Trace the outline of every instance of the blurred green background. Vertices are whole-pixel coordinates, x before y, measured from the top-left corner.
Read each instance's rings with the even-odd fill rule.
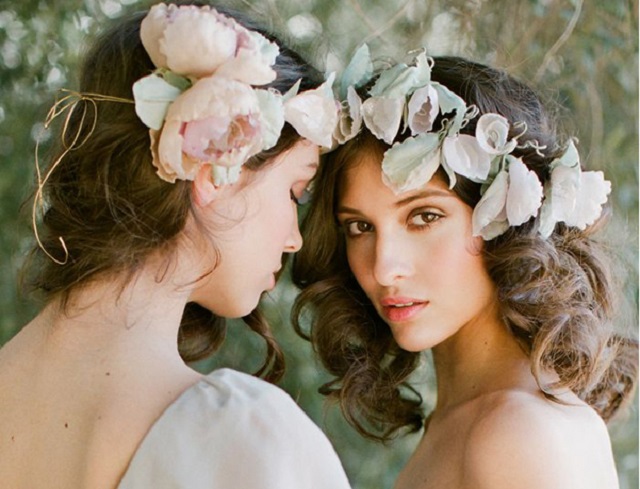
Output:
[[[638,1],[526,0],[403,1],[349,0],[225,0],[221,3],[251,13],[322,68],[339,69],[362,42],[369,43],[374,57],[399,58],[409,51],[425,45],[429,54],[458,54],[504,68],[538,87],[545,95],[566,108],[560,113],[564,130],[579,137],[581,156],[587,167],[603,168],[613,184],[613,219],[608,233],[626,273],[624,315],[637,335],[638,285]],[[108,20],[154,3],[140,0],[0,0],[0,247],[0,345],[9,340],[35,313],[35,305],[19,295],[16,285],[20,263],[32,240],[28,210],[20,207],[31,191],[34,172],[33,148],[36,138],[49,139],[41,124],[57,88],[76,88],[75,66],[92,35]],[[325,378],[308,345],[294,334],[290,328],[288,307],[296,293],[285,279],[263,304],[287,355],[288,373],[281,384],[326,431],[339,453],[355,489],[389,488],[420,435],[405,437],[385,446],[364,441],[343,421],[335,407],[326,407],[316,389]],[[610,425],[622,489],[638,488],[638,395],[628,415]],[[232,323],[226,344],[213,359],[195,366],[205,371],[223,364],[250,372],[258,366],[263,346],[240,324]],[[433,400],[433,381],[427,355],[416,377],[428,406]]]

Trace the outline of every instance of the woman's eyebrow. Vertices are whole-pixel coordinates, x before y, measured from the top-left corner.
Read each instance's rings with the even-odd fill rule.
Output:
[[[360,210],[346,206],[339,206],[336,211],[336,214],[353,214],[362,215],[362,213]]]
[[[407,205],[416,200],[431,197],[444,197],[446,198],[457,197],[452,191],[437,189],[428,189],[408,196],[394,203],[394,207],[399,208]],[[355,208],[343,205],[340,205],[336,210],[336,214],[341,214],[341,213],[362,215],[362,211]]]
[[[455,197],[455,194],[450,191],[446,190],[436,189],[428,189],[401,199],[394,204],[395,207],[402,207],[407,205],[416,200],[429,197]]]

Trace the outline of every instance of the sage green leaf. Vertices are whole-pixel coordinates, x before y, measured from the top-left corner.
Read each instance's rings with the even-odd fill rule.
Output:
[[[183,92],[180,89],[169,83],[162,77],[155,74],[151,74],[137,81],[133,85],[133,92],[135,103],[135,111],[138,116],[146,126],[152,129],[159,130],[162,128],[167,111],[172,102]]]
[[[373,64],[371,60],[369,48],[367,44],[363,44],[356,52],[345,69],[341,77],[339,94],[340,100],[344,100],[347,96],[347,90],[349,86],[357,88],[365,84],[371,79],[373,72]]]
[[[277,92],[271,90],[255,89],[255,93],[257,97],[260,108],[260,113],[263,143],[262,149],[266,150],[274,146],[277,142],[285,121],[284,114],[283,97]]]
[[[440,151],[438,134],[426,133],[414,137],[408,138],[402,142],[395,144],[385,152],[382,164],[383,182],[397,194],[419,188],[428,182],[439,167],[440,161]]]
[[[434,81],[433,85],[438,93],[438,100],[441,114],[446,114],[455,111],[455,117],[449,122],[448,134],[456,134],[461,130],[467,109],[465,101],[460,97],[446,87]]]

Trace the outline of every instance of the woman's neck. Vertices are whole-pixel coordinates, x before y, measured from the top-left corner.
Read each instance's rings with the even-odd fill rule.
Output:
[[[148,268],[143,268],[139,273],[125,284],[117,277],[97,280],[72,293],[64,309],[59,300],[53,300],[23,331],[40,340],[35,342],[42,350],[42,355],[72,362],[76,360],[81,362],[88,357],[108,363],[117,362],[126,357],[129,365],[133,362],[142,364],[157,356],[163,356],[165,361],[173,359],[180,362],[177,347],[177,335],[183,310],[189,297],[186,291],[179,291],[175,283],[170,279],[159,283]]]
[[[531,372],[529,359],[506,326],[500,320],[497,311],[488,311],[473,322],[464,326],[455,335],[433,348],[433,355],[436,372],[437,386],[437,400],[436,411],[442,412],[485,394],[505,389],[537,389],[537,385]]]

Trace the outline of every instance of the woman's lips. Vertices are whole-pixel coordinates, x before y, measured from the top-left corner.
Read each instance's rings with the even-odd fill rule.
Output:
[[[409,320],[414,317],[427,306],[429,305],[429,302],[416,299],[400,297],[394,297],[381,300],[382,311],[385,318],[391,322],[400,322]]]

